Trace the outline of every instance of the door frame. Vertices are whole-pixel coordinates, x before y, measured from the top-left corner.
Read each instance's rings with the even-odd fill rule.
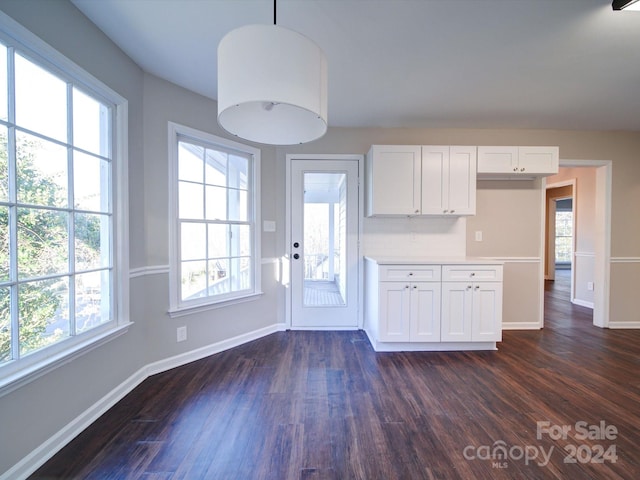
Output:
[[[611,219],[612,187],[612,160],[588,160],[560,159],[559,166],[568,168],[579,167],[594,167],[596,171],[596,204],[595,208],[596,216],[596,232],[595,245],[593,325],[602,328],[609,328],[610,314],[610,275],[611,253]],[[540,292],[540,328],[544,328],[544,253],[546,249],[545,209],[546,205],[546,180],[543,176],[541,192],[541,229],[540,242],[542,255],[540,263],[539,277],[541,281]],[[578,193],[574,190],[574,198]]]
[[[361,154],[286,154],[285,165],[286,169],[285,192],[285,251],[282,272],[286,277],[286,281],[282,281],[285,288],[285,329],[292,329],[291,260],[292,253],[291,248],[291,165],[294,160],[306,160],[321,161],[325,160],[338,161],[358,161],[358,176],[357,180],[358,190],[357,196],[358,200],[358,230],[357,246],[358,266],[357,283],[358,287],[357,298],[357,328],[362,330],[364,323],[364,307],[363,303],[364,295],[363,283],[364,273],[364,258],[362,252],[363,224],[364,214],[364,194],[363,181],[365,156]]]

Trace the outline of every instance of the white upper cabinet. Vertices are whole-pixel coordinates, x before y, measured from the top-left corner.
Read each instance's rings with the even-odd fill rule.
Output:
[[[476,147],[468,146],[422,146],[422,191],[421,214],[426,215],[474,215],[476,208]]]
[[[420,213],[421,191],[421,146],[393,145],[373,145],[369,151],[366,164],[367,168],[367,216],[378,215],[416,215]]]
[[[439,146],[373,145],[367,156],[367,216],[400,215],[406,216],[419,215],[475,215],[476,197],[476,146]]]
[[[559,163],[559,148],[551,146],[519,147],[503,146],[478,146],[478,153],[477,170],[478,178],[499,178],[503,177],[514,178],[552,175],[558,173]]]

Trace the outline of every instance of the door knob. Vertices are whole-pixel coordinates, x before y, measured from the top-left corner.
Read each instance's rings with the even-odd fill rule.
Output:
[[[299,259],[300,258],[299,253],[298,255],[297,253],[293,255],[294,260],[295,259]]]
[[[294,242],[293,246],[294,248],[298,248],[299,247],[299,243],[298,242]]]

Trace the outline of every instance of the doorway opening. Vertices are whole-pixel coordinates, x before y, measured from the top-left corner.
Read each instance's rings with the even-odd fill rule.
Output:
[[[608,327],[609,317],[610,208],[611,202],[611,161],[561,160],[559,173],[545,179],[543,244],[544,256],[543,322],[544,327],[544,313],[548,307],[557,309],[559,300],[565,302],[567,313],[571,313],[573,307],[579,309],[581,318],[589,318],[597,327]],[[554,306],[546,305],[550,298]]]

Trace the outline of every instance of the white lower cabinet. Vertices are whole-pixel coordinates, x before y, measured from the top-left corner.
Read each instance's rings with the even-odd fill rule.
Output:
[[[388,351],[401,350],[454,350],[495,349],[495,342],[500,341],[502,336],[502,265],[474,264],[401,264],[381,263],[377,260],[367,258],[365,264],[365,329],[375,349]]]
[[[427,342],[440,341],[440,300],[441,286],[440,282],[390,282],[384,281],[379,283],[379,317],[380,321],[379,336],[380,341],[391,342],[400,342],[423,341]]]
[[[502,318],[502,284],[495,282],[468,283],[456,282],[443,282],[442,291],[441,341],[453,342],[500,341],[502,336],[501,328]]]

